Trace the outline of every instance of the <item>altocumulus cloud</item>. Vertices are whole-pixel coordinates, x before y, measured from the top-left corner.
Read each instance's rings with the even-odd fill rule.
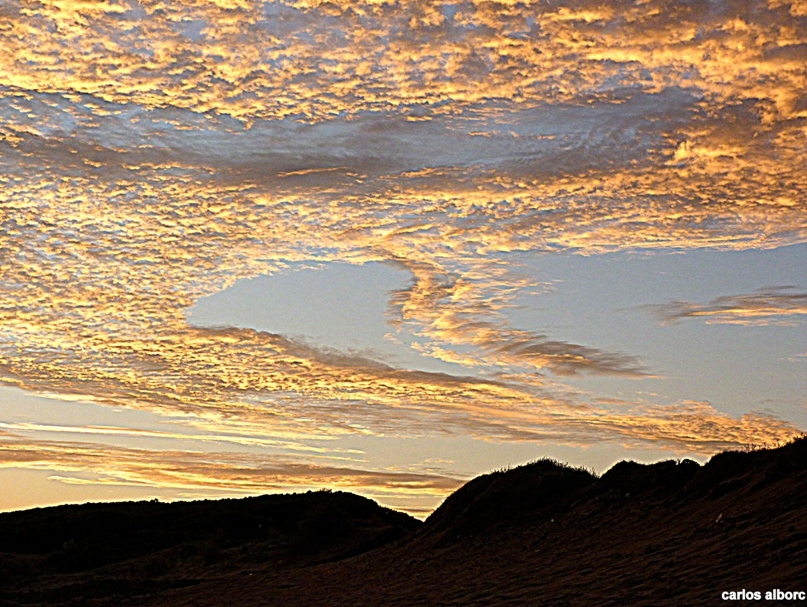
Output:
[[[350,434],[460,433],[513,440],[557,439],[578,444],[603,439],[708,451],[737,443],[774,442],[797,432],[790,424],[752,415],[736,420],[704,406],[648,406],[615,412],[554,389],[547,376],[599,374],[640,377],[651,373],[639,358],[512,327],[505,314],[531,285],[511,264],[513,254],[708,247],[729,250],[776,247],[805,241],[807,77],[804,2],[685,3],[493,2],[266,2],[241,0],[171,3],[135,1],[80,3],[18,1],[0,7],[0,249],[3,255],[0,308],[0,380],[32,391],[184,416],[199,430],[293,441]],[[413,284],[390,297],[393,326],[414,336],[420,352],[466,366],[462,377],[423,373],[318,350],[266,332],[189,327],[184,313],[197,300],[245,278],[281,271],[292,261],[402,263],[413,275]],[[762,319],[803,313],[803,296],[782,289],[664,310],[667,318]],[[176,455],[197,474],[219,478]]]

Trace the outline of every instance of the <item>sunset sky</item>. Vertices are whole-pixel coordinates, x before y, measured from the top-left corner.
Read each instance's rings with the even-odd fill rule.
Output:
[[[353,491],[422,517],[471,476],[547,456],[602,471],[620,459],[705,458],[722,449],[779,444],[807,430],[807,1],[432,1],[86,0],[0,0],[0,511],[67,502],[157,498],[168,500],[333,488]]]

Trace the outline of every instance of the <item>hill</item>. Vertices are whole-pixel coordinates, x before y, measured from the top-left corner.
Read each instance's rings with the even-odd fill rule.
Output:
[[[716,454],[704,467],[687,459],[647,465],[621,461],[601,477],[548,460],[478,477],[455,492],[423,524],[351,494],[323,493],[179,504],[113,504],[61,507],[0,515],[0,549],[3,566],[0,605],[148,605],[152,606],[289,605],[329,606],[386,605],[653,605],[724,605],[723,591],[807,590],[807,441],[803,438],[777,449]]]
[[[255,569],[270,567],[280,571],[351,557],[387,544],[416,530],[422,523],[408,515],[378,506],[374,501],[349,493],[321,491],[301,494],[263,496],[251,498],[162,503],[158,501],[69,505],[0,514],[0,605],[59,605],[116,604],[123,600],[139,601],[172,588],[188,587],[235,572],[248,575]]]

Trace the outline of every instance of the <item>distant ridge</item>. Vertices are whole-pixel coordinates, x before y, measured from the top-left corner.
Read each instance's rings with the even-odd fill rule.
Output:
[[[444,605],[635,606],[724,605],[723,591],[807,590],[807,437],[776,449],[719,453],[703,466],[689,460],[641,464],[621,461],[600,477],[547,459],[474,478],[452,495],[423,523],[351,494],[328,492],[180,504],[133,503],[58,507],[0,515],[0,605],[193,606],[305,605],[309,606]],[[125,531],[111,533],[108,525],[126,519]]]

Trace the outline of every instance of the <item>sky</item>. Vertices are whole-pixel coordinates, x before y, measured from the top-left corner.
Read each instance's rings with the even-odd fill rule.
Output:
[[[469,477],[547,456],[601,472],[620,459],[707,458],[720,450],[779,445],[807,429],[807,1],[479,0],[465,2],[262,0],[0,0],[0,511],[81,501],[208,498],[328,488],[353,491],[422,518]]]

